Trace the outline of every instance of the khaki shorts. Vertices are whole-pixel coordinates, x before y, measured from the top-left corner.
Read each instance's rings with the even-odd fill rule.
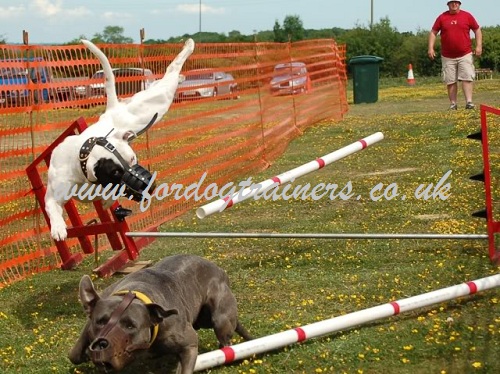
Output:
[[[443,81],[448,85],[456,83],[458,81],[473,81],[475,76],[475,69],[473,61],[473,57],[472,53],[471,53],[459,58],[448,58],[441,56]]]

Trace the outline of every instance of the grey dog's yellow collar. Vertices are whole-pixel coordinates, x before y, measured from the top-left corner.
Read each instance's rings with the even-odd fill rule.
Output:
[[[124,295],[129,293],[130,292],[134,294],[136,298],[140,300],[145,304],[151,304],[154,302],[146,295],[138,291],[124,290],[123,290],[113,293],[113,295]],[[149,343],[149,345],[153,344],[158,334],[159,328],[158,324],[155,324],[151,329],[151,337]]]

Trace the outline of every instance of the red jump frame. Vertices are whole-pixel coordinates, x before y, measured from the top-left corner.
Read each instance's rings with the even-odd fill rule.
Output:
[[[495,243],[495,238],[496,234],[500,233],[500,221],[495,220],[493,207],[492,184],[490,161],[490,156],[488,134],[488,130],[487,115],[488,113],[500,116],[500,109],[493,108],[485,105],[480,105],[481,125],[481,136],[484,173],[484,183],[486,203],[487,235],[488,233],[488,251],[490,260],[494,263],[500,264],[500,250],[497,250]]]
[[[136,260],[139,254],[139,249],[147,243],[142,241],[140,246],[131,238],[125,235],[130,230],[126,220],[115,217],[114,210],[120,205],[116,201],[108,211],[103,208],[100,201],[93,202],[96,211],[100,222],[89,226],[83,223],[74,201],[70,200],[64,206],[72,226],[67,228],[68,238],[77,238],[84,254],[90,254],[96,252],[88,236],[100,234],[106,234],[112,249],[119,252],[93,271],[100,277],[108,276],[125,266],[128,261]],[[26,172],[31,183],[35,194],[47,223],[50,228],[50,222],[45,209],[45,199],[46,188],[41,178],[39,168],[44,163],[49,168],[51,155],[54,148],[68,136],[80,134],[88,127],[83,118],[79,118],[66,130],[38,157],[27,167]],[[72,254],[65,241],[54,241],[62,262],[61,269],[66,270],[72,269],[83,260],[83,253]]]

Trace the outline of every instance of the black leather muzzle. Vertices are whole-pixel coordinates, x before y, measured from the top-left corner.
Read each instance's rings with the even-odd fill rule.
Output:
[[[143,198],[143,193],[151,182],[153,178],[151,173],[141,165],[137,164],[130,166],[123,158],[114,145],[109,142],[105,137],[100,137],[98,138],[92,137],[85,142],[80,151],[80,162],[82,170],[85,176],[87,175],[87,160],[94,146],[97,145],[102,147],[114,155],[118,160],[124,169],[124,173],[121,179],[120,186],[125,186],[124,193],[135,201],[140,202]],[[155,189],[154,183],[151,187],[151,192]]]
[[[143,198],[143,193],[151,182],[152,176],[150,172],[146,169],[138,164],[133,165],[133,166],[126,168],[122,177],[122,184],[126,186],[125,188],[125,192],[128,196],[132,196],[133,201],[141,201]],[[151,187],[151,192],[155,187],[154,183]]]

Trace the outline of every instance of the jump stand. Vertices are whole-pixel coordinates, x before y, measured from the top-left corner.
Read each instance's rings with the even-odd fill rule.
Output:
[[[103,277],[111,275],[123,267],[130,261],[136,260],[139,254],[139,250],[149,242],[144,240],[136,242],[125,234],[130,231],[126,221],[115,216],[114,211],[119,205],[116,201],[108,211],[104,209],[99,201],[93,203],[99,220],[96,224],[88,225],[84,224],[73,200],[69,200],[64,206],[72,226],[67,228],[68,238],[77,238],[81,246],[83,253],[72,253],[65,241],[54,241],[62,262],[61,269],[66,270],[72,269],[84,259],[83,254],[90,254],[96,251],[89,237],[99,234],[106,234],[113,251],[118,252],[106,262],[93,271],[99,276]],[[51,223],[45,210],[45,198],[46,188],[41,177],[39,169],[48,168],[52,152],[56,146],[62,142],[67,136],[76,135],[82,132],[88,127],[83,118],[79,118],[66,130],[37,158],[27,167],[26,171],[34,192],[49,228]]]
[[[482,145],[483,167],[483,172],[473,176],[470,179],[484,182],[485,194],[485,209],[471,214],[476,217],[485,218],[487,221],[488,245],[489,257],[493,263],[500,264],[500,253],[495,242],[495,238],[500,232],[500,222],[496,216],[494,206],[494,192],[497,187],[492,184],[488,132],[487,113],[500,116],[500,110],[488,106],[480,105],[481,119],[481,128],[480,132],[474,133],[467,136],[469,139],[481,140]]]

